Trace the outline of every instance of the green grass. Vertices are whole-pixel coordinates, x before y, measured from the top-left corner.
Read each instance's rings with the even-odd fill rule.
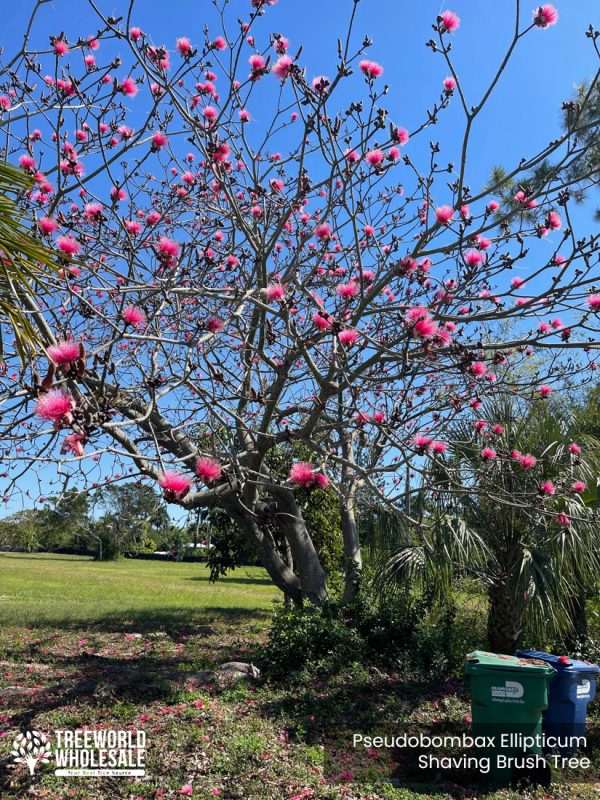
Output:
[[[203,563],[169,562],[125,559],[115,562],[95,562],[91,558],[66,555],[0,553],[0,614],[4,625],[42,626],[67,628],[90,623],[95,627],[131,627],[132,621],[146,629],[173,624],[209,622],[220,617],[265,616],[278,594],[264,570],[254,567],[241,568],[215,583],[209,583],[209,571]]]

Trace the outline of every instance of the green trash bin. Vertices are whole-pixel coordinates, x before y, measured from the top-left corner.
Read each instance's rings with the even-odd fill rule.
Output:
[[[548,687],[555,670],[541,660],[475,651],[466,656],[464,669],[466,683],[470,687],[473,736],[486,737],[485,756],[490,759],[490,777],[495,782],[507,785],[517,776],[540,774],[541,769],[548,773],[549,769],[543,760],[542,749],[542,712],[548,707]]]

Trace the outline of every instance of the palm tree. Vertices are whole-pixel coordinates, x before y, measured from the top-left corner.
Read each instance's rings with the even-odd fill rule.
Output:
[[[33,187],[33,179],[8,163],[0,162],[0,358],[3,352],[2,328],[6,323],[12,330],[15,337],[15,345],[22,361],[26,360],[28,355],[39,343],[39,337],[22,305],[22,293],[34,286],[41,286],[48,273],[57,270],[56,254],[37,239],[31,229],[26,227],[24,214],[18,202],[18,197]]]
[[[499,652],[512,652],[521,645],[525,631],[538,643],[571,630],[575,605],[597,574],[600,566],[598,521],[593,508],[600,474],[600,441],[590,436],[576,437],[577,420],[566,412],[538,402],[524,410],[513,400],[494,401],[483,407],[481,419],[487,423],[486,431],[499,424],[503,431],[495,434],[493,444],[498,456],[482,466],[482,441],[465,422],[450,431],[451,452],[432,466],[430,476],[436,487],[429,495],[436,507],[424,520],[423,529],[388,559],[386,581],[417,580],[438,586],[438,593],[450,592],[457,572],[479,579],[485,586],[488,603],[487,629],[490,648]],[[547,481],[568,491],[549,509],[540,492],[540,485]],[[514,452],[541,454],[538,463],[526,470],[518,465]],[[589,486],[583,494],[567,489],[578,480]],[[572,454],[569,445],[577,439],[582,454]]]

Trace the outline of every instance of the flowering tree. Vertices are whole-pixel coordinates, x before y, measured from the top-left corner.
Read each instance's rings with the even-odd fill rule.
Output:
[[[448,10],[435,20],[429,47],[441,67],[440,90],[415,130],[408,131],[387,112],[383,67],[368,57],[369,38],[355,44],[355,0],[345,33],[339,40],[335,74],[309,79],[299,50],[293,52],[285,36],[268,32],[269,9],[277,0],[251,0],[244,20],[230,24],[228,3],[219,8],[222,28],[195,41],[162,42],[137,26],[132,2],[125,19],[108,16],[91,0],[99,24],[96,33],[71,42],[57,29],[43,51],[29,48],[41,0],[34,8],[22,49],[2,65],[1,123],[7,155],[33,176],[37,188],[22,197],[38,236],[55,247],[63,267],[50,287],[15,290],[14,302],[26,311],[46,343],[31,371],[19,371],[6,353],[2,379],[4,447],[12,465],[4,475],[8,499],[23,471],[58,460],[60,475],[93,486],[134,476],[158,482],[167,500],[184,508],[223,508],[252,543],[276,585],[296,601],[327,599],[325,575],[304,522],[301,497],[332,485],[339,500],[350,594],[361,561],[356,502],[362,489],[414,525],[407,499],[429,475],[429,462],[445,453],[448,425],[457,418],[477,420],[477,410],[487,395],[546,396],[557,386],[590,378],[600,296],[594,285],[597,241],[574,234],[570,214],[569,170],[591,139],[578,137],[585,96],[564,135],[515,163],[505,179],[522,183],[508,206],[500,202],[502,186],[471,187],[471,134],[515,48],[557,23],[558,13],[547,3],[527,17],[516,2],[514,34],[498,72],[480,99],[468,98],[451,56],[452,42],[460,46],[459,17]],[[428,134],[453,102],[463,108],[464,128],[457,164],[440,164],[440,146],[431,141],[426,158],[415,157],[415,141]],[[312,457],[283,473],[269,454],[292,440],[309,447]],[[481,440],[481,470],[511,454]],[[555,169],[532,191],[525,178],[550,156]],[[276,548],[274,531],[289,544],[294,569]],[[548,353],[541,368],[519,369],[538,352]],[[536,512],[563,526],[551,508],[536,503]],[[593,184],[598,175],[578,172],[578,186]],[[515,502],[499,487],[496,503]],[[462,490],[459,471],[450,478]],[[587,33],[597,53],[597,34]]]

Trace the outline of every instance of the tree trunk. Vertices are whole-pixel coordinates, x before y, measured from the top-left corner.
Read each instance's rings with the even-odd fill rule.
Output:
[[[329,600],[325,573],[323,569],[317,552],[307,530],[305,522],[301,512],[297,505],[294,493],[286,487],[279,487],[273,492],[277,501],[276,517],[278,525],[291,550],[294,566],[299,579],[302,599],[306,599],[318,606],[323,605]]]
[[[285,559],[286,563],[290,570],[294,571],[293,557],[290,545],[287,539],[285,539]],[[293,602],[291,597],[286,591],[284,599],[284,603],[286,610],[290,610]]]
[[[225,509],[232,519],[251,542],[262,564],[275,584],[285,594],[289,594],[295,604],[301,604],[303,597],[303,588],[298,577],[294,573],[285,563],[276,549],[263,532],[256,518],[252,516],[240,505],[226,504]]]
[[[355,513],[357,489],[358,487],[357,478],[351,467],[354,463],[354,456],[352,436],[341,432],[342,452],[345,462],[342,467],[340,515],[344,549],[344,590],[342,602],[346,604],[350,603],[355,596],[362,567],[362,558],[358,526]]]
[[[489,606],[488,611],[487,630],[490,649],[494,652],[509,654],[513,654],[521,645],[523,629],[523,613],[522,606],[511,594],[510,588],[505,580],[499,580],[489,586],[488,591]]]
[[[358,527],[353,506],[347,506],[343,502],[341,510],[341,526],[343,538],[344,550],[344,584],[343,603],[348,604],[354,598],[358,584],[359,574],[362,569],[362,559]]]

